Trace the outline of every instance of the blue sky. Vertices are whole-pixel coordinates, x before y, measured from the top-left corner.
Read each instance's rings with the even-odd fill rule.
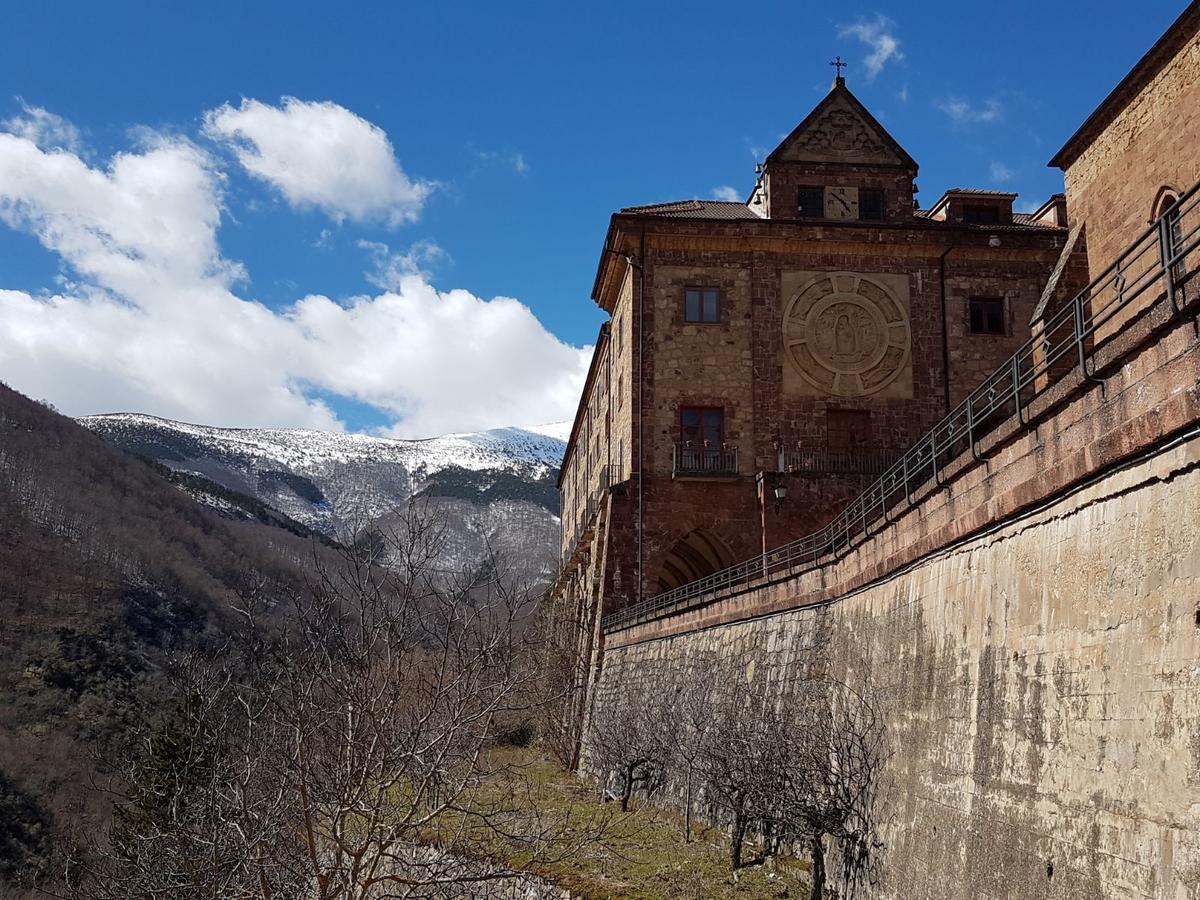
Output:
[[[10,3],[0,38],[0,116],[9,141],[0,143],[0,378],[73,414],[130,409],[223,425],[290,425],[371,430],[407,436],[568,418],[601,316],[588,298],[608,215],[622,205],[749,191],[755,165],[828,89],[834,53],[849,61],[848,84],[920,164],[921,201],[929,204],[948,186],[1018,190],[1021,205],[1037,205],[1062,184],[1045,162],[1183,8],[1180,1],[1139,3],[757,3],[596,4]],[[308,136],[313,128],[333,135],[348,155],[311,156]]]

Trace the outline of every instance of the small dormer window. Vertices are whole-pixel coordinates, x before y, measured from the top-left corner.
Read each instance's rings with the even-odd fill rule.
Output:
[[[825,193],[823,187],[803,187],[799,189],[798,216],[802,218],[823,218],[825,214]]]
[[[962,209],[962,221],[966,224],[995,225],[1000,223],[998,206],[987,204],[963,204]]]

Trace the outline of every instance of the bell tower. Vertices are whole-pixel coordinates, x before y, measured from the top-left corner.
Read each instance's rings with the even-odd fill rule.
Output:
[[[911,222],[917,164],[850,91],[841,72],[846,64],[838,56],[831,64],[837,72],[830,92],[766,159],[757,195],[763,210],[770,219],[791,219],[830,223]]]

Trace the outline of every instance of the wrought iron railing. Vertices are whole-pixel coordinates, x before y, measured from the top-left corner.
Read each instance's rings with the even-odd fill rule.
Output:
[[[902,451],[876,448],[865,448],[850,450],[804,449],[791,450],[781,447],[778,452],[778,471],[803,475],[882,475],[901,457]]]
[[[573,538],[569,548],[563,551],[560,565],[565,566],[574,554],[585,534],[587,528],[599,510],[604,495],[614,483],[620,480],[619,467],[615,465],[600,465],[593,472],[592,485],[588,494],[576,503],[572,516],[564,515],[560,517],[564,523],[570,520],[573,524]]]
[[[739,470],[738,448],[734,447],[709,448],[675,444],[672,449],[672,475],[695,475],[726,476],[737,475]]]
[[[603,465],[599,467],[594,480],[594,485],[593,494],[598,497],[608,490],[614,482],[617,466],[613,465]]]
[[[1094,350],[1125,325],[1133,315],[1165,299],[1173,315],[1183,311],[1184,301],[1178,283],[1197,268],[1190,258],[1200,244],[1200,183],[1184,194],[1087,287],[1043,321],[1041,330],[902,456],[829,524],[809,535],[731,567],[612,612],[602,620],[605,630],[618,629],[643,619],[678,612],[703,602],[709,595],[743,589],[760,580],[781,573],[796,574],[834,561],[872,535],[877,523],[888,524],[900,503],[913,504],[915,491],[930,481],[941,483],[945,466],[966,450],[980,460],[979,439],[1013,417],[1021,428],[1029,424],[1028,410],[1032,398],[1076,368],[1085,379],[1102,383],[1093,370]]]

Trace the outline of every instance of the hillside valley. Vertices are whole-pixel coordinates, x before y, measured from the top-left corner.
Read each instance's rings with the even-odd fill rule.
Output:
[[[70,832],[82,834],[106,816],[107,799],[90,787],[109,775],[97,754],[118,756],[131,724],[161,709],[168,690],[164,671],[179,654],[218,652],[231,636],[231,609],[250,590],[285,593],[299,589],[312,562],[334,552],[301,524],[272,513],[231,517],[193,499],[161,467],[119,450],[70,419],[0,384],[0,701],[7,712],[0,719],[0,897],[6,882],[33,880],[62,869],[61,848]],[[244,509],[254,506],[249,497],[239,499]]]
[[[294,521],[338,539],[365,528],[385,528],[396,510],[412,499],[422,499],[447,517],[447,564],[468,564],[486,551],[499,552],[540,578],[552,573],[556,564],[559,534],[556,480],[570,423],[523,429],[505,428],[419,440],[400,440],[358,434],[289,429],[232,429],[193,425],[139,414],[114,414],[80,418],[79,423],[124,450],[163,465],[179,476],[180,486],[198,500],[231,515],[248,515],[231,509],[226,490],[252,498]]]

